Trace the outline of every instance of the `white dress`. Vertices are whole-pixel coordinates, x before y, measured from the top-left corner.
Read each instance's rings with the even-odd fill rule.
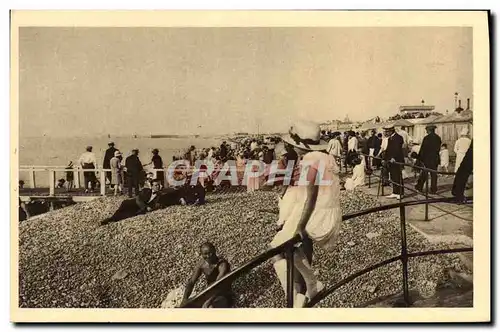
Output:
[[[342,219],[342,213],[340,203],[340,186],[338,174],[339,170],[333,156],[317,151],[307,153],[302,160],[315,163],[311,167],[317,169],[324,169],[323,176],[317,176],[325,182],[330,180],[331,184],[324,184],[316,182],[319,187],[318,195],[315,207],[305,229],[309,237],[317,244],[327,249],[333,246],[340,230]],[[271,243],[271,247],[277,247],[292,238],[297,229],[303,210],[307,195],[307,186],[294,185],[289,186],[284,196],[279,202],[279,207],[280,211],[278,224],[284,224],[283,228],[276,234]],[[319,166],[321,161],[324,166]]]
[[[347,179],[345,185],[346,190],[355,190],[353,189],[357,187],[365,184],[365,166],[363,161],[362,163],[355,166],[353,170],[353,175],[352,177]]]
[[[440,156],[440,166],[446,168],[449,166],[449,153],[448,149],[442,149],[439,154]]]

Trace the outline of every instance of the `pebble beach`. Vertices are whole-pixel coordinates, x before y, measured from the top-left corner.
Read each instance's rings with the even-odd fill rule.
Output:
[[[101,227],[98,222],[112,213],[120,205],[121,198],[107,197],[50,212],[35,220],[22,223],[19,228],[19,306],[25,308],[159,308],[169,292],[185,283],[199,257],[197,246],[208,239],[215,244],[220,255],[228,259],[234,269],[264,251],[275,233],[278,208],[276,191],[258,191],[253,193],[231,192],[208,195],[205,206],[175,206]],[[399,220],[392,210],[356,218],[343,223],[337,246],[330,253],[315,247],[313,267],[321,280],[329,287],[350,274],[400,253]],[[401,292],[401,265],[398,261],[358,278],[339,289],[319,303],[316,307],[355,307],[374,298]],[[267,262],[234,282],[233,287],[236,297],[236,306],[241,308],[258,307],[285,307],[285,295],[278,282],[271,264]],[[424,296],[431,296],[448,268],[460,271],[465,269],[456,255],[442,255],[412,259],[409,264],[410,286]],[[342,192],[343,214],[378,205],[374,198],[360,191]],[[423,237],[408,227],[407,238],[410,252],[437,249],[442,249],[425,241]],[[194,294],[206,287],[201,281],[195,289]]]

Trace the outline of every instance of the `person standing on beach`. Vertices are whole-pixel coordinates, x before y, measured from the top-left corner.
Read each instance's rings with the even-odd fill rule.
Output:
[[[369,151],[368,144],[368,140],[366,137],[366,132],[364,131],[362,131],[360,135],[359,141],[358,143],[360,152],[364,155],[360,158],[364,158],[365,162],[365,163],[363,164],[368,165],[368,157]]]
[[[404,161],[403,146],[404,142],[402,137],[396,133],[393,123],[384,127],[384,132],[386,137],[386,143],[385,150],[383,150],[385,163],[392,182],[393,192],[391,195],[385,196],[388,198],[394,198],[401,199],[404,193],[404,189],[400,184],[402,180],[402,169],[401,165],[395,163],[403,163]]]
[[[219,155],[221,161],[224,162],[226,161],[228,151],[226,143],[224,140],[220,146],[220,150]]]
[[[369,156],[367,166],[368,169],[372,169],[373,163],[373,158],[370,158],[375,156],[375,142],[377,138],[375,130],[372,130],[371,129],[369,138],[367,140],[368,154]]]
[[[452,194],[457,200],[462,201],[464,198],[464,194],[469,176],[473,173],[473,145],[471,140],[468,149],[460,163],[453,182],[452,190]]]
[[[439,155],[441,148],[441,139],[435,132],[436,126],[432,124],[426,125],[427,135],[423,139],[417,158],[421,162],[422,162],[425,168],[431,169],[437,171],[439,164]],[[429,171],[421,170],[419,178],[415,187],[419,192],[423,191],[424,184],[426,183],[428,176]],[[430,172],[431,181],[430,192],[432,195],[437,193],[437,172]]]
[[[83,169],[95,169],[97,164],[96,157],[92,150],[93,150],[92,146],[87,146],[86,152],[81,155],[79,159],[79,163]],[[96,177],[95,172],[91,172],[87,171],[88,172],[84,172],[85,189],[85,193],[93,192],[96,182]]]
[[[139,149],[133,149],[131,155],[126,158],[125,163],[126,170],[127,174],[127,178],[128,196],[132,198],[132,190],[135,189],[135,195],[138,195],[139,191],[139,183],[141,175],[143,171],[143,167],[138,155],[139,155]]]
[[[454,147],[454,151],[456,155],[455,164],[455,173],[457,172],[463,159],[464,159],[465,155],[467,152],[471,143],[471,139],[469,138],[468,137],[468,128],[466,127],[464,128],[463,128],[460,134],[460,138],[456,141]]]
[[[164,188],[165,177],[163,169],[164,165],[161,157],[159,154],[159,150],[156,148],[151,151],[153,155],[150,163],[146,165],[143,166],[146,166],[153,165],[153,169],[156,170],[156,174],[155,179],[159,179],[162,188]]]
[[[65,169],[67,170],[66,173],[67,191],[71,191],[72,187],[73,189],[74,181],[73,164],[71,160],[68,165]]]
[[[114,188],[114,195],[116,196],[118,194],[118,190],[122,195],[123,191],[123,165],[122,167],[120,156],[121,158],[121,152],[117,150],[116,152],[115,150],[114,156],[110,161],[111,175],[111,179],[110,183]]]
[[[340,164],[342,152],[342,144],[340,140],[340,132],[335,132],[331,135],[334,136],[329,140],[328,145],[327,152],[334,157],[338,164]]]
[[[312,244],[308,244],[309,239],[326,250],[332,249],[339,234],[342,221],[342,213],[340,203],[340,193],[339,168],[333,156],[326,152],[327,143],[320,140],[320,129],[318,124],[304,121],[297,123],[290,128],[289,135],[283,136],[283,141],[292,146],[301,162],[300,173],[304,172],[305,177],[299,174],[299,180],[292,185],[287,186],[284,195],[279,200],[279,222],[282,226],[269,245],[274,249],[299,234],[303,241],[295,251],[293,258],[294,266],[304,281],[306,288],[305,293],[296,283],[295,288],[294,307],[304,307],[307,298],[312,299],[325,287],[317,278],[312,268]],[[273,257],[273,268],[286,294],[287,284],[287,262],[281,254]]]
[[[348,166],[352,164],[352,159],[356,157],[358,153],[358,139],[355,132],[351,130],[350,132],[349,130],[349,135],[347,151],[347,158],[346,162]]]
[[[381,150],[382,144],[382,133],[377,133],[379,134],[374,135],[374,149],[373,156],[378,156]],[[380,159],[374,159],[372,163],[372,166],[378,168],[376,169],[380,169],[381,165],[381,163]]]
[[[110,162],[113,157],[115,157],[115,153],[117,150],[115,147],[115,146],[114,142],[109,142],[108,145],[108,149],[106,150],[103,162],[103,168],[106,169],[110,169]],[[110,171],[106,172],[106,178],[111,184],[111,179],[112,175]]]
[[[195,151],[196,149],[194,145],[192,145],[187,151],[184,155],[184,159],[188,161],[191,167],[192,166],[193,166],[195,162]]]

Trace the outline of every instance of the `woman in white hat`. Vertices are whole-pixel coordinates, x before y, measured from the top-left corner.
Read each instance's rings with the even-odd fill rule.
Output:
[[[120,157],[122,156],[121,152],[117,150],[117,151],[114,152],[114,157],[110,159],[111,177],[111,185],[114,186],[114,195],[116,196],[118,194],[118,190],[122,195],[123,185],[123,166],[122,166]]]
[[[300,173],[294,176],[295,181],[287,189],[279,202],[280,210],[278,224],[283,225],[282,229],[276,234],[271,243],[271,247],[276,247],[291,239],[294,235],[300,234],[304,240],[310,239],[319,246],[327,249],[332,247],[339,233],[342,217],[340,202],[340,183],[338,175],[339,169],[334,157],[326,152],[328,144],[320,140],[320,128],[317,124],[303,121],[295,124],[283,139],[297,154],[301,162]],[[303,307],[307,298],[311,299],[324,287],[314,274],[303,246],[299,246],[295,251],[294,262],[295,267],[304,280],[306,287],[306,294],[301,294],[296,284],[294,302],[296,307]],[[276,273],[286,293],[286,260],[280,255],[273,258]],[[306,178],[308,183],[303,183]]]
[[[461,132],[460,134],[460,138],[455,142],[454,151],[456,155],[455,166],[455,173],[457,172],[460,165],[471,143],[471,141],[469,137],[468,136],[468,128],[464,127]]]

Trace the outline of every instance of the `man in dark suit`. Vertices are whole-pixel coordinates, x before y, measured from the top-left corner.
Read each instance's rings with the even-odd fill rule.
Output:
[[[404,193],[404,189],[400,184],[402,180],[402,166],[393,162],[398,162],[403,163],[404,161],[403,145],[404,141],[402,137],[395,131],[394,125],[389,125],[383,128],[388,138],[386,150],[384,152],[384,159],[388,169],[392,183],[393,189],[393,193],[386,198],[395,198],[400,199]]]
[[[460,201],[464,199],[464,193],[469,176],[473,173],[473,150],[472,145],[473,147],[472,141],[455,175],[452,190],[452,195]]]
[[[423,139],[417,158],[424,166],[426,168],[432,169],[437,171],[437,168],[439,164],[439,153],[441,146],[441,139],[435,132],[436,125],[429,125],[426,127],[427,135]],[[428,171],[421,171],[419,178],[415,187],[418,191],[423,192],[423,187],[428,177]],[[430,193],[434,195],[437,191],[437,172],[431,172],[431,184]]]
[[[160,191],[160,184],[158,179],[153,180],[151,188],[144,188],[135,198],[129,199],[123,201],[120,206],[117,210],[112,216],[101,221],[101,225],[105,225],[112,222],[115,222],[145,213],[154,210],[161,208],[162,206],[160,199],[161,199]]]
[[[111,160],[114,156],[116,150],[117,152],[117,150],[114,145],[114,142],[109,142],[108,145],[108,149],[106,150],[103,162],[103,168],[105,169],[109,169],[111,168],[110,163]],[[111,183],[111,172],[106,172],[106,177]]]
[[[125,163],[127,178],[128,196],[132,199],[132,192],[134,187],[136,196],[139,192],[139,184],[142,172],[143,172],[143,167],[141,162],[138,156],[139,152],[139,149],[133,149],[131,155],[126,158]]]

